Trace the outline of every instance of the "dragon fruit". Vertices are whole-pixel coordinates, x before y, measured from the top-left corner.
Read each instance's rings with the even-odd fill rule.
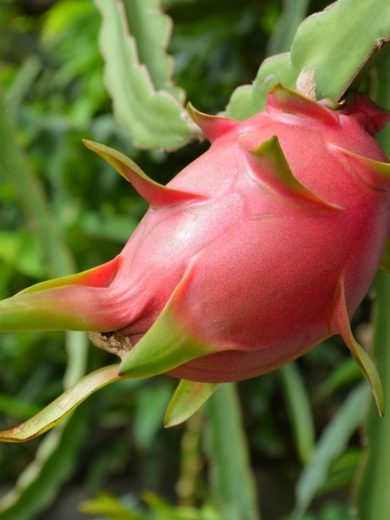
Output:
[[[368,290],[383,256],[390,229],[390,164],[372,136],[384,126],[390,116],[360,94],[348,105],[335,109],[277,85],[269,94],[265,111],[242,122],[203,114],[189,106],[189,113],[212,144],[210,148],[165,186],[155,183],[134,163],[122,154],[105,146],[85,140],[86,146],[108,161],[150,204],[150,208],[121,253],[112,261],[79,274],[37,284],[0,303],[0,330],[87,330],[96,344],[119,355],[122,360],[119,373],[134,377],[146,377],[165,372],[195,383],[214,383],[246,379],[268,372],[299,356],[324,339],[337,334],[341,335],[372,385],[379,409],[384,411],[380,382],[374,364],[352,335],[350,318]]]

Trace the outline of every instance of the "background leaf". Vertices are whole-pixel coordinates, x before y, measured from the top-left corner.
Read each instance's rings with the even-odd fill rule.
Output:
[[[208,409],[208,433],[207,444],[209,457],[211,465],[211,480],[215,499],[227,520],[259,520],[259,514],[253,478],[251,471],[247,445],[243,428],[239,403],[234,384],[221,384],[209,400]]]
[[[70,273],[74,268],[73,258],[66,246],[61,231],[52,215],[42,187],[19,146],[12,123],[8,115],[6,106],[0,90],[0,139],[3,143],[0,153],[0,169],[7,177],[17,194],[35,238],[41,249],[42,256],[46,258],[48,269],[52,276],[61,276]],[[61,428],[53,432],[45,440],[37,454],[37,458],[21,473],[16,487],[0,500],[0,515],[5,518],[15,510],[19,516],[14,518],[30,518],[36,512],[45,507],[69,473],[75,461],[75,450],[82,436],[77,440],[67,439],[64,433],[68,431],[65,424]],[[85,367],[87,342],[84,333],[68,333],[67,338],[67,348],[69,356],[69,363],[65,377],[65,383],[71,385],[83,375]],[[58,467],[57,475],[51,477],[50,484],[45,480],[53,465]],[[62,458],[62,445],[68,443],[68,457],[65,464]],[[31,484],[36,491],[31,494]]]
[[[103,19],[100,38],[101,51],[105,59],[105,78],[107,88],[113,100],[114,113],[117,119],[129,132],[136,146],[143,148],[160,148],[171,150],[186,144],[191,137],[189,119],[183,107],[167,92],[159,90],[154,86],[147,65],[140,63],[138,53],[136,36],[140,38],[139,45],[144,48],[144,39],[147,35],[139,30],[133,35],[129,32],[130,28],[122,2],[117,1],[107,2],[103,0],[95,0],[101,12]],[[140,15],[146,10],[143,16],[147,16],[148,2],[135,2]],[[159,22],[157,24],[157,34],[164,39],[159,48],[164,48],[166,36],[161,33]],[[154,25],[159,19],[155,16],[150,19],[150,31],[153,31]],[[154,60],[151,64],[153,71],[153,75],[157,77],[157,70]]]
[[[172,57],[167,54],[167,47],[171,33],[172,27],[172,22],[170,18],[162,12],[159,0],[125,0],[124,4],[126,13],[129,31],[136,43],[139,62],[147,67],[149,73],[154,86],[156,90],[165,90],[174,96],[178,101],[183,102],[185,97],[184,91],[173,85],[172,78],[174,66],[174,61]]]
[[[298,518],[304,513],[320,488],[325,483],[330,464],[336,457],[343,453],[351,436],[361,424],[367,409],[369,396],[369,390],[366,383],[362,383],[350,394],[337,413],[327,425],[322,434],[321,438],[316,445],[313,457],[300,476],[296,488],[297,502],[296,513]]]
[[[306,16],[309,4],[309,0],[283,0],[283,10],[280,16],[272,34],[268,42],[267,49],[267,54],[271,56],[277,54],[288,51],[295,35],[297,29],[299,25]]]
[[[311,406],[301,375],[295,363],[290,363],[280,369],[279,372],[283,386],[287,407],[294,433],[297,450],[301,462],[306,463],[310,461],[314,448],[314,427]]]

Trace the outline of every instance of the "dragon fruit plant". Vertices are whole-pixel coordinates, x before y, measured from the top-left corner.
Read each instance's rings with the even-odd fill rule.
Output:
[[[188,105],[188,112],[212,146],[164,187],[150,178],[131,159],[109,147],[86,140],[85,145],[112,165],[151,206],[120,254],[112,260],[82,273],[39,283],[0,303],[0,331],[85,330],[96,345],[119,356],[122,362],[87,376],[35,422],[0,433],[1,441],[22,441],[48,429],[90,393],[104,384],[125,377],[141,378],[167,373],[182,380],[168,410],[167,425],[172,425],[188,417],[211,395],[217,383],[242,380],[263,374],[293,360],[329,336],[341,335],[372,387],[379,411],[383,415],[384,405],[380,380],[373,362],[351,333],[350,318],[370,287],[382,259],[390,232],[390,165],[373,136],[384,127],[390,116],[361,93],[341,103],[324,99],[317,100],[310,89],[304,89],[298,82],[295,90],[278,83],[268,92],[266,109],[242,121],[224,117],[206,115]],[[179,420],[174,412],[177,406],[181,409]]]

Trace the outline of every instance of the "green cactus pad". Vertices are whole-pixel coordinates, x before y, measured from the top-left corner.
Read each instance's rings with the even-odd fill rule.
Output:
[[[135,146],[141,148],[155,148],[171,150],[184,146],[192,137],[188,118],[182,103],[184,92],[173,85],[171,78],[173,68],[171,59],[165,52],[170,23],[165,15],[155,8],[156,0],[140,0],[129,2],[123,2],[96,0],[96,4],[102,15],[102,24],[100,34],[100,47],[105,63],[104,78],[107,89],[113,100],[113,108],[116,119],[129,133]]]

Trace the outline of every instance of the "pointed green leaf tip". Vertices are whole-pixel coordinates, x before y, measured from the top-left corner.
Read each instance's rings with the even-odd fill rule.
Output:
[[[369,355],[354,337],[350,325],[345,297],[344,282],[341,280],[337,302],[334,313],[334,324],[338,332],[351,352],[367,381],[370,385],[373,393],[380,416],[383,417],[385,408],[383,389],[380,376],[374,363]]]
[[[328,146],[330,150],[338,160],[343,162],[352,174],[363,182],[367,186],[375,190],[382,191],[390,191],[390,163],[387,163],[375,160],[350,151],[332,143],[329,143]]]
[[[86,147],[101,157],[107,162],[123,177],[130,182],[136,191],[152,206],[156,208],[160,208],[185,202],[194,202],[204,200],[204,197],[198,194],[179,190],[176,190],[160,184],[148,177],[136,163],[120,152],[101,144],[86,139],[82,141]]]
[[[91,287],[107,287],[112,281],[117,273],[120,265],[121,257],[118,255],[113,259],[103,264],[75,274],[43,281],[20,291],[17,295],[28,294],[71,285],[81,285]]]
[[[94,392],[107,385],[120,379],[118,372],[119,365],[113,365],[103,368],[91,373],[83,378],[33,417],[16,427],[6,430],[0,431],[0,442],[13,442],[15,443],[30,440],[42,434],[52,428],[69,414],[88,397]]]
[[[164,426],[168,428],[181,424],[193,415],[208,399],[214,392],[218,385],[214,383],[208,383],[196,382],[185,380],[181,380],[167,408],[164,420]]]
[[[156,321],[148,331],[123,360],[120,369],[120,374],[125,374],[132,377],[149,377],[169,371],[185,363],[197,358],[214,353],[221,352],[222,348],[216,345],[212,345],[192,336],[179,321],[178,316],[184,297],[192,278],[194,266],[194,262],[192,262]]]
[[[317,121],[321,121],[325,124],[336,125],[338,124],[338,115],[325,107],[320,103],[301,94],[285,87],[278,83],[272,89],[268,95],[268,102],[267,106],[286,113],[297,114],[314,119]],[[339,106],[337,102],[329,100],[329,101],[336,110]]]
[[[268,140],[264,142],[257,148],[248,150],[248,156],[252,167],[251,171],[255,174],[257,181],[268,186],[274,190],[298,202],[314,204],[323,208],[332,209],[341,209],[336,206],[318,197],[300,184],[291,171],[277,137],[273,136]]]
[[[109,262],[83,272],[42,282],[28,288],[7,299],[0,301],[0,332],[30,331],[39,330],[77,330],[94,331],[115,330],[120,324],[117,320],[106,312],[107,292],[110,283],[117,273],[121,259],[120,255]]]
[[[240,123],[231,119],[212,115],[209,115],[199,111],[189,102],[186,107],[189,115],[196,125],[200,128],[207,139],[211,142],[234,129],[238,127]]]

